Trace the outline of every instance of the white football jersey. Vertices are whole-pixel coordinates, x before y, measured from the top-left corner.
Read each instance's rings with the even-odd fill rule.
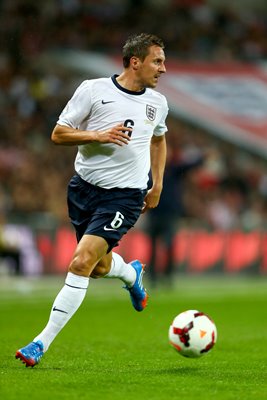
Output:
[[[111,78],[105,78],[86,80],[79,86],[61,114],[57,123],[81,130],[95,130],[102,131],[121,123],[132,128],[131,141],[126,145],[120,146],[113,144],[104,144],[96,142],[78,146],[78,151],[75,161],[75,169],[82,179],[94,185],[109,189],[114,187],[123,188],[138,188],[143,189],[147,187],[148,175],[150,168],[150,144],[152,135],[164,135],[167,130],[165,122],[168,111],[167,99],[158,92],[148,88],[140,92],[130,91],[120,86],[116,80],[116,75]]]

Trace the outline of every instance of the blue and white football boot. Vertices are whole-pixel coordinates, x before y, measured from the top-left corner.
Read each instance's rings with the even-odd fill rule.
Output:
[[[26,367],[30,367],[29,366],[33,367],[40,362],[40,360],[44,354],[44,347],[43,343],[39,340],[36,342],[32,342],[30,343],[26,346],[18,350],[15,355],[16,359],[20,359],[22,362],[26,364]]]
[[[126,286],[124,287],[129,291],[132,304],[136,311],[143,311],[147,304],[148,299],[148,295],[145,289],[144,289],[142,280],[145,266],[140,262],[140,261],[136,260],[130,263],[135,270],[136,272],[136,279],[134,284],[132,287]]]

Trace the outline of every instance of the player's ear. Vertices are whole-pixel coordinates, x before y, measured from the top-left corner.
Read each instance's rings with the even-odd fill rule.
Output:
[[[137,57],[133,56],[132,58],[131,56],[130,62],[133,69],[136,70],[139,68],[140,63],[140,59]]]

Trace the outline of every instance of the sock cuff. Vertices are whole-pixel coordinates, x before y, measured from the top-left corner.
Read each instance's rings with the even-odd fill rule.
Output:
[[[124,263],[125,265],[125,262],[123,258],[118,253],[112,252],[112,264],[114,264],[114,266],[116,262],[119,263]]]
[[[123,259],[119,254],[112,252],[112,256],[111,265],[110,271],[104,276],[106,278],[113,277],[117,276],[116,271],[118,272],[118,268],[120,268],[123,262],[124,265],[124,261]]]
[[[89,278],[87,277],[77,275],[70,272],[68,272],[65,282],[66,285],[72,287],[79,289],[87,289],[89,285]]]

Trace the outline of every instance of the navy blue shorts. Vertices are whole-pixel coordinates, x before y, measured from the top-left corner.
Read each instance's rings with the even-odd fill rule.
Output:
[[[69,216],[76,232],[78,242],[84,234],[89,234],[102,237],[106,240],[109,246],[108,253],[113,247],[117,246],[119,241],[126,232],[135,224],[141,213],[146,192],[146,190],[134,189],[129,188],[123,189],[118,188],[106,189],[95,186],[81,179],[78,175],[74,175],[70,181],[68,187],[68,195],[67,199],[68,203]]]

